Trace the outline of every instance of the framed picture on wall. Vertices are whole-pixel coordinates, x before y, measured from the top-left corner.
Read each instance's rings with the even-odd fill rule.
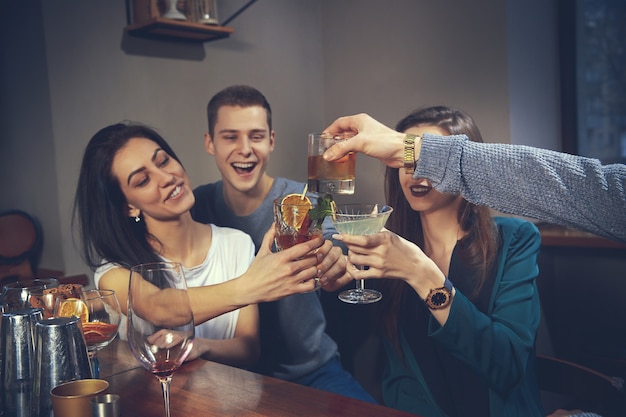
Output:
[[[626,163],[626,0],[559,0],[560,33],[562,117],[563,151],[599,159],[604,163]]]

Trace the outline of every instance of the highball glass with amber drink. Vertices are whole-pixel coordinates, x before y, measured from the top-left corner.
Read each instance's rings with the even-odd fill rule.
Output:
[[[331,162],[324,160],[322,156],[325,151],[333,145],[342,141],[349,140],[352,134],[333,135],[325,133],[312,133],[308,135],[308,187],[309,191],[316,192],[320,194],[340,194],[349,195],[354,194],[356,157],[356,153],[349,153],[338,160]]]

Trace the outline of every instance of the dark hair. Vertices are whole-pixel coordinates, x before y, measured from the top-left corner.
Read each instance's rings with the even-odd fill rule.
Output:
[[[460,226],[467,234],[458,244],[459,253],[463,261],[468,267],[477,272],[472,293],[467,295],[470,299],[478,294],[493,266],[497,255],[499,244],[498,234],[489,209],[485,206],[478,206],[463,199],[457,215]],[[436,106],[413,111],[397,123],[396,131],[403,132],[412,127],[428,125],[439,127],[451,135],[466,135],[471,141],[483,142],[482,136],[473,119],[463,111],[443,106]],[[423,248],[424,242],[422,227],[419,213],[411,208],[403,193],[399,180],[399,169],[387,167],[385,177],[385,193],[387,202],[394,210],[386,224],[387,228]],[[397,348],[398,344],[398,320],[403,308],[409,307],[404,305],[410,298],[406,293],[413,290],[401,280],[382,280],[381,284],[385,294],[380,307],[383,330]]]
[[[180,163],[180,161],[166,141],[153,129],[137,123],[124,122],[108,126],[100,130],[90,139],[83,156],[73,209],[72,222],[81,238],[83,258],[90,268],[94,269],[106,262],[113,262],[128,268],[141,263],[161,261],[148,241],[149,235],[144,221],[137,222],[128,216],[126,199],[117,180],[112,173],[113,160],[117,153],[132,138],[145,138],[153,141],[168,154]]]
[[[219,109],[224,106],[234,106],[245,107],[260,106],[264,108],[266,112],[268,125],[270,132],[272,129],[272,113],[269,103],[263,94],[255,88],[245,85],[234,85],[226,88],[215,94],[210,100],[207,106],[208,132],[213,137]]]

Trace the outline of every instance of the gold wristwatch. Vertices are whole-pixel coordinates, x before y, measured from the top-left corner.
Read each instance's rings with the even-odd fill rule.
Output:
[[[411,134],[406,134],[404,140],[404,152],[403,157],[404,169],[406,174],[413,174],[415,170],[416,161],[415,160],[415,138],[421,138],[417,135]]]

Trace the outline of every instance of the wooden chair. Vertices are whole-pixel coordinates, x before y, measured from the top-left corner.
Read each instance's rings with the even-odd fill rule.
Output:
[[[577,409],[597,413],[604,417],[626,417],[626,392],[624,388],[624,379],[617,377],[612,377],[587,367],[568,361],[545,355],[538,354],[536,358],[538,383],[545,400],[545,394],[557,394],[560,402],[556,405],[547,406],[546,413],[550,414],[557,408],[572,410]]]
[[[89,278],[84,274],[65,276],[64,271],[40,268],[39,263],[43,249],[43,233],[40,223],[36,218],[21,210],[11,210],[0,213],[0,289],[7,283],[35,278],[56,278],[62,284],[79,284],[85,286],[89,285]]]
[[[43,247],[42,229],[38,220],[26,212],[19,210],[11,210],[0,213],[0,283],[4,283],[14,281],[20,279],[33,277],[37,270]]]

